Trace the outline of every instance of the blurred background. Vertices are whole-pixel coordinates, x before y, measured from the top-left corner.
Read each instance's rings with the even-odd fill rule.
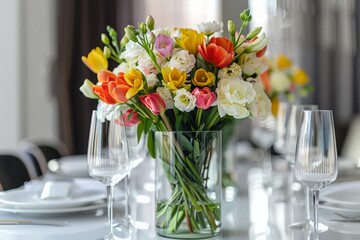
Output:
[[[1,110],[0,125],[0,150],[16,149],[19,142],[24,139],[59,139],[64,142],[72,154],[80,154],[86,152],[89,125],[91,110],[96,108],[96,101],[85,98],[79,90],[85,78],[96,81],[96,76],[87,69],[81,60],[81,56],[86,56],[95,46],[102,46],[100,36],[105,30],[107,25],[113,26],[122,37],[124,27],[129,24],[136,25],[150,14],[155,18],[155,27],[195,27],[198,23],[206,21],[223,21],[225,34],[227,22],[230,18],[239,24],[239,13],[246,8],[251,8],[253,19],[250,29],[260,25],[271,41],[267,55],[274,56],[283,53],[290,57],[308,72],[315,90],[303,102],[318,104],[320,108],[333,110],[339,147],[339,153],[352,119],[360,112],[360,57],[358,50],[360,39],[360,1],[354,0],[204,0],[94,0],[90,1],[86,0],[0,0],[0,70],[2,74],[0,101]]]

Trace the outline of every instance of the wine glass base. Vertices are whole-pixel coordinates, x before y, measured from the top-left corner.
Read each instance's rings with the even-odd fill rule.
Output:
[[[313,221],[309,220],[307,220],[300,222],[296,222],[289,225],[289,228],[292,229],[296,229],[303,230],[311,232],[315,231],[314,230],[314,225]],[[328,231],[329,227],[321,223],[318,223],[318,229],[319,233],[320,233]]]

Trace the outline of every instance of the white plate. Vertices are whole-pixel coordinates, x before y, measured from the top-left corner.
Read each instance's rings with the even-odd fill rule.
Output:
[[[69,197],[64,198],[44,199],[40,199],[39,193],[35,193],[31,191],[20,188],[8,191],[1,195],[0,199],[0,203],[2,203],[17,209],[27,209],[25,210],[34,209],[57,209],[62,208],[63,211],[66,208],[72,208],[86,205],[93,202],[106,198],[106,193],[104,185],[96,180],[92,179],[74,179],[72,189]]]
[[[106,207],[106,201],[98,201],[91,204],[82,206],[63,208],[53,208],[45,209],[47,208],[39,209],[26,209],[16,208],[12,206],[5,204],[0,204],[0,211],[13,213],[25,215],[32,215],[36,216],[36,215],[57,214],[63,214],[77,212],[94,210]]]
[[[323,189],[320,194],[320,199],[325,201],[334,206],[350,209],[354,210],[355,209],[360,211],[360,181],[351,181],[353,182],[348,182],[336,183],[329,186]]]

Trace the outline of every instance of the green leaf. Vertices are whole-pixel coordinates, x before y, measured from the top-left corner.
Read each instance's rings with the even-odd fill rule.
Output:
[[[148,134],[147,145],[149,153],[152,158],[155,158],[156,156],[155,150],[154,137],[154,133],[153,131],[149,131]]]
[[[144,131],[144,123],[142,122],[140,122],[137,127],[137,136],[138,142],[139,142]]]
[[[144,129],[145,133],[149,132],[150,129],[153,123],[151,119],[145,119],[144,124]]]
[[[185,148],[188,152],[192,152],[193,151],[193,147],[191,143],[186,136],[185,136],[181,134],[179,134],[177,139],[180,145],[181,146]]]

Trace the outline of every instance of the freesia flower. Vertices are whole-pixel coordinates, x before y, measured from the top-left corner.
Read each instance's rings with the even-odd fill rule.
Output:
[[[276,64],[278,68],[284,70],[282,69],[286,69],[293,65],[292,61],[286,56],[287,55],[282,54],[278,56],[276,60]]]
[[[183,112],[189,112],[193,110],[196,106],[196,97],[194,96],[188,91],[185,89],[184,88],[176,90],[176,94],[174,98],[174,106],[178,109]]]
[[[264,35],[266,34],[263,34],[259,37],[255,37],[248,45],[245,50],[246,53],[251,53],[255,52],[257,56],[258,57],[262,57],[265,53],[267,46],[269,43],[269,39]]]
[[[154,45],[156,49],[162,56],[166,58],[171,55],[172,51],[173,43],[172,38],[167,35],[163,34],[159,34],[156,38],[155,40],[155,44]]]
[[[176,90],[180,88],[185,84],[186,78],[186,73],[180,71],[176,68],[171,69],[169,66],[164,66],[161,71],[163,76],[163,79],[166,84],[169,88],[171,90]]]
[[[86,79],[85,79],[83,84],[80,88],[80,90],[84,95],[85,96],[88,98],[94,99],[98,99],[99,97],[95,94],[94,93],[92,89],[94,85],[90,80]]]
[[[216,94],[213,92],[211,92],[210,88],[206,87],[202,89],[196,88],[192,91],[192,96],[193,94],[196,98],[196,105],[198,108],[207,109],[211,106],[213,105],[216,100]]]
[[[104,70],[108,68],[108,61],[107,59],[100,48],[99,47],[95,47],[97,48],[91,50],[87,57],[83,56],[81,58],[83,62],[89,69],[95,73],[97,73],[102,70]]]
[[[179,36],[181,37],[175,37],[175,39],[178,44],[181,48],[190,51],[188,52],[194,55],[197,55],[198,51],[198,45],[199,45],[203,42],[204,36],[203,32],[199,34],[196,30],[190,29],[186,29],[182,28],[180,29],[179,30],[181,35]]]
[[[134,69],[131,69],[129,73],[124,74],[124,78],[126,82],[130,88],[127,92],[125,97],[128,99],[129,99],[136,95],[139,91],[143,89],[144,84],[143,83],[142,76],[141,72],[133,68]]]
[[[198,31],[203,33],[207,36],[209,36],[216,32],[221,32],[223,25],[223,23],[218,23],[214,21],[210,22],[204,22],[200,24],[197,25]]]
[[[256,93],[251,83],[245,81],[240,78],[231,78],[227,79],[222,79],[219,81],[217,91],[216,89],[217,95],[219,116],[222,117],[227,114],[237,119],[242,119],[248,117],[250,113],[248,109],[246,108],[246,104],[250,103],[255,97]]]
[[[170,60],[169,65],[172,68],[176,68],[180,71],[187,73],[189,73],[194,67],[196,63],[196,60],[193,54],[188,54],[190,53],[186,50],[181,50],[174,53]]]
[[[205,70],[201,68],[196,71],[193,80],[192,78],[192,83],[196,86],[202,87],[209,86],[214,84],[216,78],[214,74],[212,72],[208,72]]]
[[[206,45],[206,41],[205,41],[200,45],[198,47],[199,52],[205,60],[211,64],[215,65],[218,68],[223,68],[229,65],[232,61],[235,55],[232,42],[228,39],[223,37],[219,38],[212,37],[208,45]]]
[[[307,84],[309,82],[309,78],[306,72],[302,69],[296,69],[293,78],[294,78],[294,82],[298,85],[302,86]]]
[[[153,114],[158,115],[162,113],[166,110],[166,106],[164,101],[159,94],[160,93],[150,93],[152,94],[143,95],[139,96],[139,101],[140,99],[141,103],[145,105]]]

